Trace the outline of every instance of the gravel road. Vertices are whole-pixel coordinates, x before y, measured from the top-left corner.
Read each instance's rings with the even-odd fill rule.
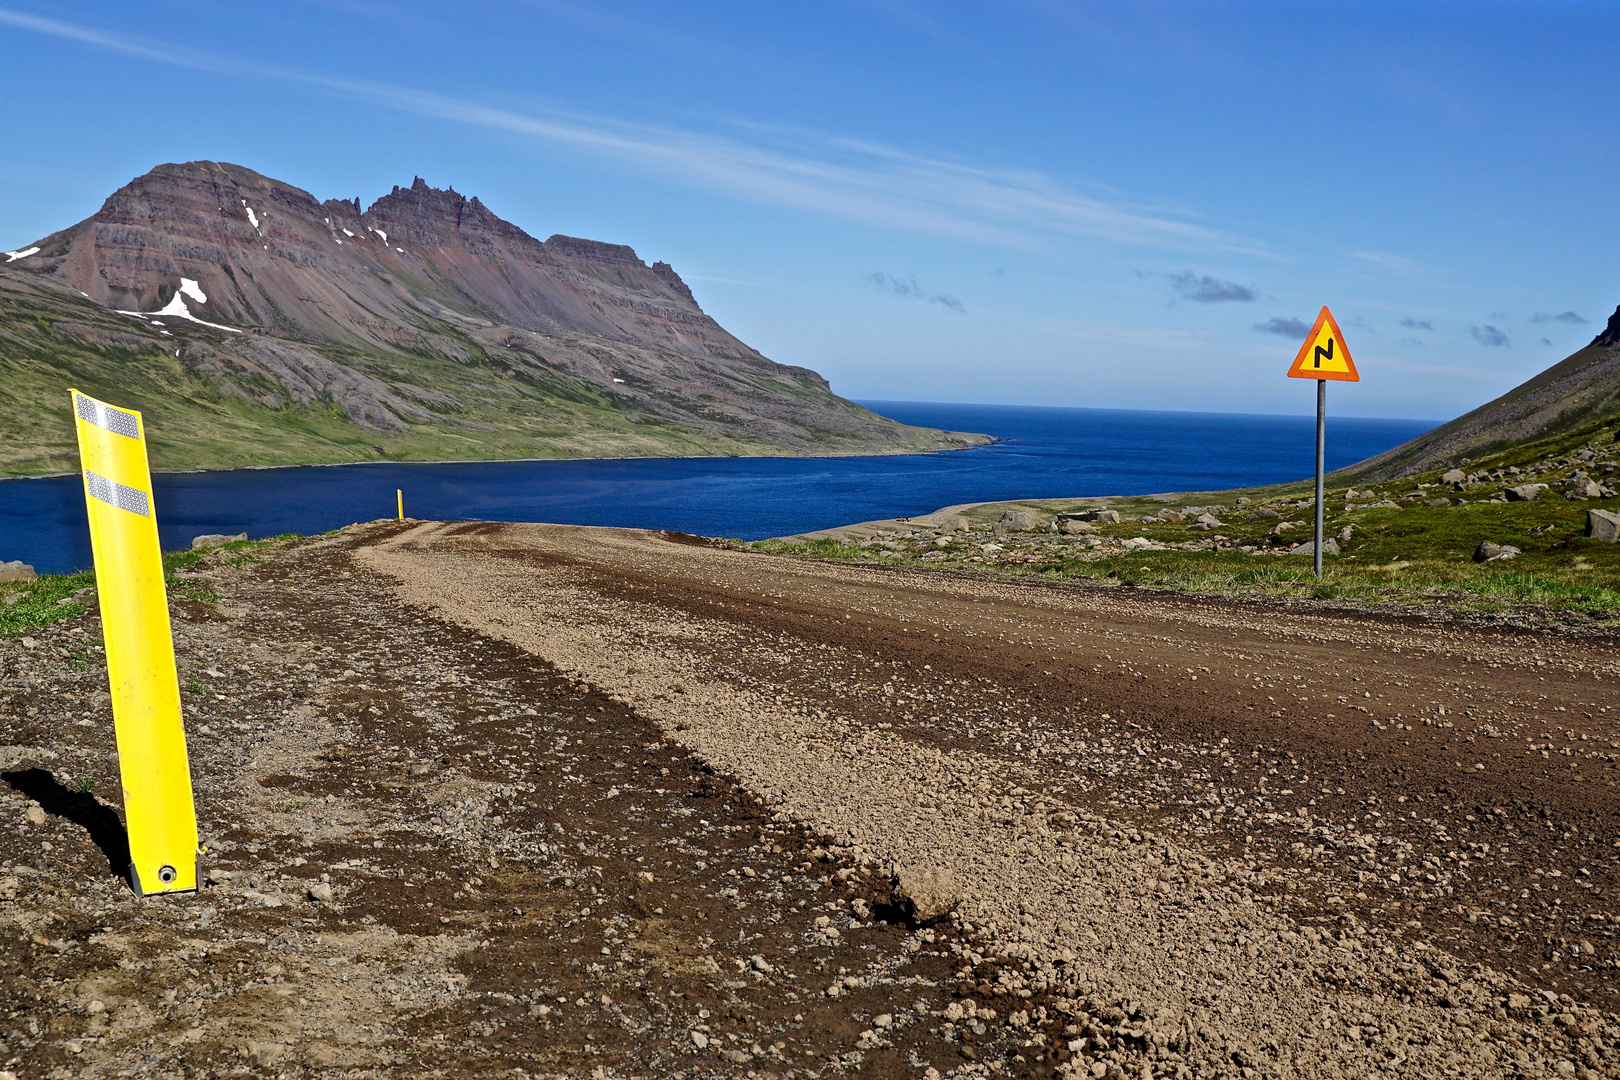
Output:
[[[1456,624],[1293,612],[1120,589],[1084,589],[773,558],[656,533],[464,523],[417,526],[357,553],[359,562],[396,578],[401,599],[538,656],[632,707],[783,813],[865,862],[940,870],[962,896],[953,921],[974,943],[959,967],[959,993],[994,1004],[1037,1003],[1048,1030],[1084,1029],[1066,1069],[1314,1076],[1620,1074],[1615,1039],[1615,682],[1620,656],[1612,641],[1503,634]]]
[[[0,650],[0,1076],[682,1076],[1471,1077],[1620,1075],[1616,988],[1614,643],[1093,588],[777,558],[673,534],[528,525],[381,523],[199,567],[192,584],[218,598],[172,604],[210,884],[197,896],[136,901],[121,886],[115,767],[94,612]]]

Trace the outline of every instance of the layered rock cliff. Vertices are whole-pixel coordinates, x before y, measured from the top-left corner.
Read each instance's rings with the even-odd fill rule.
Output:
[[[135,407],[160,405],[165,394],[212,406],[212,422],[262,428],[305,428],[295,459],[725,453],[873,453],[970,446],[983,437],[904,427],[833,394],[826,380],[809,369],[775,363],[733,336],[703,312],[673,267],[643,262],[630,247],[558,235],[539,241],[472,198],[416,180],[362,208],[360,200],[326,199],[236,165],[211,162],[161,165],[113,194],[93,217],[27,246],[0,268],[0,332],[74,376]],[[182,452],[185,434],[175,431],[175,465],[233,465],[264,460],[262,448],[237,461],[228,451]],[[76,308],[84,299],[120,315],[122,331]],[[128,358],[107,357],[108,335],[123,332]],[[0,401],[0,431],[8,427],[7,404]],[[41,446],[40,461],[61,455]],[[14,454],[0,464],[18,470]]]

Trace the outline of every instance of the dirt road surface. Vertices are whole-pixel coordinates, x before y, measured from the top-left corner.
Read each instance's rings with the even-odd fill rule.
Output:
[[[1616,988],[1616,644],[1171,596],[781,559],[656,533],[489,524],[374,525],[207,576],[227,596],[177,612],[196,770],[217,882],[193,901],[134,902],[111,879],[107,807],[78,781],[107,766],[89,625],[59,627],[27,649],[8,642],[0,734],[16,829],[0,838],[0,988],[0,1062],[20,1075],[370,1075],[1336,1077],[1620,1076]]]

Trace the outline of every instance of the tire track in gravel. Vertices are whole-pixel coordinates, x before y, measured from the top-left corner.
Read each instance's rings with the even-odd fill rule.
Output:
[[[354,568],[349,551],[355,532],[272,547],[256,564],[221,551],[188,574],[220,602],[177,601],[172,613],[207,873],[200,893],[138,900],[116,876],[128,861],[99,846],[120,835],[112,735],[94,612],[0,644],[0,1073],[24,1077],[389,1077],[462,1076],[626,1077],[912,1075],[974,1059],[1049,1064],[1041,1032],[956,1003],[952,978],[961,936],[879,918],[881,878],[767,812],[732,780],[660,736],[657,726],[517,648],[398,605],[376,574]]]
[[[397,579],[400,597],[530,651],[604,690],[741,780],[768,802],[869,860],[948,867],[964,892],[956,922],[978,942],[960,972],[963,994],[1041,1001],[1078,1020],[1075,1065],[1106,1071],[1145,1062],[1164,1075],[1242,1073],[1312,1076],[1614,1072],[1614,1017],[1593,1013],[1613,991],[1613,729],[1606,689],[1619,670],[1611,643],[1513,636],[1448,625],[1273,610],[1218,602],[810,563],[672,542],[662,534],[480,523],[381,529],[356,560]]]

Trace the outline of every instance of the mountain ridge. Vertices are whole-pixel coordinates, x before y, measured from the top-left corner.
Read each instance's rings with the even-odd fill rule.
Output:
[[[1341,481],[1379,481],[1399,478],[1463,463],[1535,439],[1559,435],[1589,425],[1620,419],[1620,310],[1618,306],[1605,327],[1588,345],[1489,402],[1388,451],[1331,473]]]
[[[209,413],[216,424],[303,433],[280,457],[267,447],[234,456],[222,445],[166,458],[168,468],[349,460],[696,454],[829,454],[907,452],[977,445],[987,437],[906,427],[837,396],[819,373],[768,359],[707,316],[673,266],[642,261],[632,247],[558,234],[540,241],[471,197],[415,179],[362,207],[359,199],[326,199],[234,164],[204,161],[159,166],[114,192],[95,215],[37,241],[0,269],[0,337],[36,365],[18,378],[33,406],[0,400],[0,432],[30,436],[24,413],[43,404],[41,383],[58,377],[121,386],[159,406],[165,382],[187,403],[180,414]],[[70,428],[46,445],[0,452],[0,469],[29,473],[70,456]],[[116,314],[122,329],[79,310],[75,295]],[[157,368],[176,368],[151,386]]]

